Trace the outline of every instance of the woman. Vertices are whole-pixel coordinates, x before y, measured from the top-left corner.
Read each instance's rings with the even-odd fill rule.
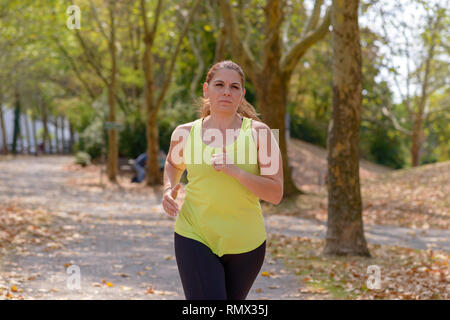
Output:
[[[212,66],[203,85],[203,98],[200,119],[178,126],[172,134],[171,143],[165,165],[164,175],[163,208],[172,217],[177,217],[175,225],[174,242],[176,260],[186,299],[224,299],[241,300],[245,299],[263,264],[266,246],[266,235],[259,198],[277,205],[281,201],[283,193],[283,177],[281,155],[276,141],[268,126],[258,120],[255,109],[244,99],[245,91],[245,82],[243,70],[232,61],[222,61]],[[180,210],[175,200],[180,187],[180,177],[187,168],[187,180],[185,200]]]

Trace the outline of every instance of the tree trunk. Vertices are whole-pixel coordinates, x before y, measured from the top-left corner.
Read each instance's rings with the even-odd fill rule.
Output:
[[[332,113],[328,135],[327,147],[328,151],[328,224],[324,254],[333,255],[351,255],[370,256],[364,236],[362,216],[362,208],[359,175],[359,134],[362,96],[361,71],[361,51],[359,41],[358,14],[359,0],[338,1],[334,0],[331,19],[333,28],[332,35],[333,57],[333,90]]]
[[[27,113],[25,111],[24,116],[24,124],[26,135],[27,149],[26,147],[27,154],[31,154],[31,132],[29,124],[29,118]]]
[[[69,143],[69,153],[73,153],[73,148],[75,141],[75,134],[72,122],[69,119],[69,130],[70,134]]]
[[[108,88],[108,100],[109,108],[108,121],[115,124],[116,120],[115,99],[116,77],[117,68],[116,65],[116,58],[115,35],[114,9],[113,2],[110,2],[109,12],[111,25],[110,26],[110,36],[109,47],[111,62],[111,71],[110,80]],[[112,182],[117,182],[118,166],[118,128],[110,128],[108,131],[108,144],[107,169],[108,179]]]
[[[158,155],[159,151],[158,127],[156,121],[156,114],[152,114],[147,117],[147,124],[146,128],[147,134],[147,153],[148,157],[146,174],[148,175],[146,180],[148,186],[155,185],[159,185],[163,183],[162,173],[159,167]]]
[[[64,117],[62,116],[60,117],[61,121],[61,140],[62,154],[66,153],[65,152],[65,138],[64,134],[65,128],[65,124]]]
[[[33,137],[33,141],[34,145],[35,155],[38,155],[38,152],[39,144],[37,140],[36,123],[36,117],[34,113],[34,111],[31,117],[31,127]]]
[[[163,179],[157,159],[159,151],[158,131],[157,122],[157,110],[154,105],[153,90],[153,61],[151,51],[151,39],[148,33],[145,38],[144,65],[145,82],[146,88],[145,93],[146,115],[146,132],[147,148],[146,152],[148,157],[146,164],[147,168],[146,169],[146,184],[149,186],[163,183]]]
[[[1,94],[0,95],[0,124],[2,136],[2,148],[1,153],[6,155],[7,154],[8,154],[7,140],[6,133],[6,128],[5,126],[3,112]]]
[[[58,122],[58,118],[56,115],[54,118],[53,125],[54,123],[54,128],[55,142],[56,146],[55,151],[57,154],[60,153],[60,146],[58,134],[58,127],[59,129]]]
[[[49,134],[47,122],[48,121],[47,110],[47,109],[44,103],[43,104],[41,100],[42,123],[43,125],[43,142],[42,140],[43,146],[43,151],[44,155],[46,151],[46,147],[47,141],[48,141],[50,153],[51,153],[51,140]]]
[[[20,101],[20,97],[18,89],[16,89],[15,92],[15,99],[14,120],[13,140],[12,145],[12,152],[13,154],[17,154],[17,142],[20,135],[20,112],[21,114],[20,108],[21,110]]]
[[[411,138],[411,163],[412,167],[415,167],[419,165],[420,155],[420,149],[422,142],[422,119],[421,114],[417,112],[415,115],[415,117]]]
[[[257,93],[257,102],[259,106],[264,105],[264,108],[260,108],[262,119],[272,130],[278,130],[279,145],[281,154],[284,155],[282,158],[284,186],[283,189],[283,197],[287,197],[303,193],[296,186],[292,178],[292,171],[288,161],[287,152],[287,143],[285,135],[285,117],[287,100],[287,87],[289,80],[284,77],[279,73],[275,73],[270,67],[267,67],[265,75],[261,78],[266,80],[256,87]]]

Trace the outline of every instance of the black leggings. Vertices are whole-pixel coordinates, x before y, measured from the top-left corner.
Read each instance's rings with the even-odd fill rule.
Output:
[[[266,247],[266,240],[257,248],[249,252],[238,254],[226,254],[220,257],[213,253],[207,246],[200,242],[174,233],[174,243],[176,259],[181,280],[185,296],[187,300],[195,300],[199,299],[206,300],[244,300],[251,288],[262,266],[264,259]]]

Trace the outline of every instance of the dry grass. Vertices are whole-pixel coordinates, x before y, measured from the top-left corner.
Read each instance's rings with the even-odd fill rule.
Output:
[[[450,194],[450,161],[440,163],[424,165],[419,167],[399,170],[390,170],[366,161],[360,161],[361,190],[363,206],[363,223],[397,226],[424,229],[450,229],[450,198],[446,195]],[[327,218],[328,195],[324,179],[319,173],[326,173],[326,151],[322,148],[295,140],[291,140],[289,154],[290,161],[294,167],[293,176],[295,184],[308,194],[286,199],[276,207],[266,202],[262,205],[265,214],[283,214],[320,220],[325,222]]]
[[[384,246],[368,244],[372,257],[368,258],[358,257],[338,257],[321,255],[325,243],[325,239],[313,239],[297,237],[289,237],[275,234],[268,237],[268,249],[274,259],[282,259],[285,266],[299,277],[304,285],[298,292],[309,294],[309,299],[431,299],[450,299],[450,293],[449,254],[444,252],[428,250],[419,250],[390,246]],[[380,287],[373,286],[372,278],[376,275],[368,271],[368,266],[378,266],[380,273]]]

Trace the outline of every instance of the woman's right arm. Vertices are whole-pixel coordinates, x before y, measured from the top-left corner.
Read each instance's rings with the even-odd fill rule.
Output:
[[[182,160],[182,151],[187,138],[186,133],[186,129],[179,125],[172,133],[170,145],[167,157],[165,162],[163,180],[164,181],[163,190],[171,186],[171,189],[166,190],[163,195],[163,199],[162,204],[164,209],[169,215],[174,216],[179,209],[177,204],[175,201],[179,188],[175,190],[174,189],[179,183],[182,175],[186,168],[185,164]]]

